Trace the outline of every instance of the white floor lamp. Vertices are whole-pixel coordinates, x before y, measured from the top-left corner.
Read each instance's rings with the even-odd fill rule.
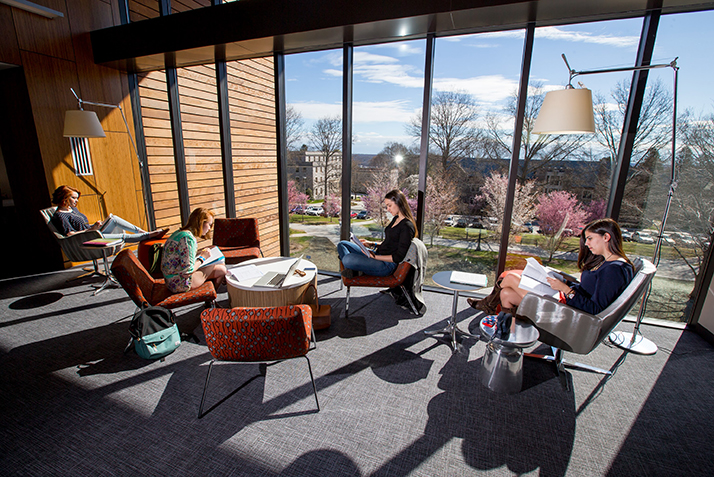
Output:
[[[126,117],[120,104],[109,104],[86,101],[81,99],[76,93],[73,88],[69,88],[79,103],[79,110],[67,110],[65,114],[65,119],[63,137],[69,137],[92,138],[105,138],[106,135],[95,111],[87,111],[83,109],[83,105],[88,105],[104,107],[114,109],[119,109],[134,152],[139,164],[140,171],[144,171],[144,165],[139,154],[133,137],[130,131]],[[147,188],[145,182],[144,174],[140,173],[141,177],[147,223],[151,221],[147,195],[146,194]]]
[[[628,67],[581,71],[572,70],[564,53],[562,57],[569,71],[569,82],[566,89],[548,92],[545,98],[534,127],[534,134],[574,134],[595,133],[591,91],[585,88],[574,89],[572,85],[572,79],[577,76],[604,73],[648,70],[662,68],[672,68],[674,74],[672,128],[670,183],[659,234],[656,241],[652,260],[656,267],[659,263],[659,254],[664,236],[664,232],[673,194],[677,184],[675,163],[678,75],[677,57],[671,63],[632,67]],[[640,334],[640,328],[649,295],[649,290],[643,296],[633,333],[626,333],[618,331],[610,333],[609,339],[617,346],[635,353],[649,355],[657,353],[657,345]]]

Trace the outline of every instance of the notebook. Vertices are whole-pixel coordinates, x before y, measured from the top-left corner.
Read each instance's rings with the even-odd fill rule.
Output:
[[[280,288],[287,277],[291,276],[297,268],[302,259],[303,255],[302,255],[295,260],[286,273],[276,272],[269,272],[265,274],[252,285],[254,286],[263,287]]]

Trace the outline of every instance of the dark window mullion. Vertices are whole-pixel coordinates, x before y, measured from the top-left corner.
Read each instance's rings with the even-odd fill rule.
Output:
[[[287,156],[286,133],[286,112],[285,89],[285,61],[284,54],[276,52],[274,55],[274,72],[275,94],[276,120],[276,141],[277,163],[278,187],[278,208],[280,243],[280,252],[282,256],[290,256],[289,231],[289,222],[287,188]]]
[[[496,277],[504,271],[508,248],[508,242],[517,181],[524,118],[528,92],[528,88],[534,38],[535,23],[531,22],[527,25],[524,45],[518,97],[517,112],[515,120],[512,148],[512,155],[509,167],[509,178],[502,227],[502,233],[500,245],[497,272]]]

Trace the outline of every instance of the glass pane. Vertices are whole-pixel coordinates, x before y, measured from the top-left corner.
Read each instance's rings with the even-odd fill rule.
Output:
[[[714,39],[714,33],[707,27],[714,19],[714,11],[663,16],[660,22],[653,57],[653,64],[669,63],[677,57],[680,69],[678,91],[678,118],[676,163],[678,184],[674,193],[662,241],[658,267],[644,317],[687,322],[693,303],[693,291],[700,267],[710,242],[714,209],[714,195],[711,186],[714,176],[714,101],[708,79],[714,72],[711,62],[702,61],[702,48]],[[631,161],[622,214],[632,232],[631,241],[627,246],[631,254],[652,260],[663,217],[671,177],[672,141],[673,70],[668,68],[650,71],[640,125]]]
[[[303,255],[317,265],[319,270],[339,271],[336,247],[339,237],[339,218],[341,202],[342,151],[342,50],[286,55],[286,80],[288,167],[288,180],[290,220],[290,256]]]
[[[509,154],[492,148],[488,125],[492,125],[499,138],[514,128],[512,114],[503,112],[518,87],[523,46],[524,30],[472,35],[438,39],[436,43],[432,103],[428,174],[426,198],[425,243],[429,246],[429,275],[439,271],[455,270],[487,274],[490,286],[494,283],[499,247],[499,232],[504,210],[494,203],[492,207],[480,198],[487,178],[503,169],[507,171]],[[418,134],[415,128],[413,134],[416,140]]]
[[[568,70],[560,54],[565,54],[571,67],[577,70],[588,70],[634,64],[642,21],[635,19],[541,28],[536,30],[518,171],[518,188],[514,204],[506,268],[524,268],[524,256],[535,256],[545,264],[577,276],[579,272],[577,265],[580,231],[589,221],[604,217],[609,193],[612,167],[617,154],[617,143],[623,123],[622,111],[613,97],[618,97],[620,82],[630,80],[632,73],[617,73],[579,76],[573,79],[573,87],[588,87],[592,92],[596,115],[596,135],[536,135],[532,131],[546,92],[563,88],[568,82]],[[489,122],[487,137],[491,160],[504,162],[511,153],[512,129],[495,127]],[[502,165],[499,172],[496,166],[486,179],[486,192],[479,196],[488,204],[492,204],[504,188],[507,170]],[[513,96],[504,102],[500,115],[512,121],[516,101]],[[486,210],[497,211],[496,207],[487,204]]]
[[[416,219],[416,200],[418,188],[418,173],[419,151],[412,143],[414,139],[409,133],[409,125],[415,118],[423,100],[423,72],[426,44],[425,40],[418,40],[355,48],[354,63],[354,104],[352,184],[351,230],[358,237],[377,242],[382,242],[384,229],[392,219],[383,206],[383,199],[388,191],[397,188],[403,191],[410,200],[413,215]]]

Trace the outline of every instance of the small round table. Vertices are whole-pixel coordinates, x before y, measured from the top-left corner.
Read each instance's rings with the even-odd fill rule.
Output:
[[[119,287],[120,285],[113,276],[108,265],[108,252],[113,250],[117,247],[123,246],[124,242],[122,239],[119,243],[114,243],[110,245],[87,245],[83,244],[82,248],[88,249],[101,250],[102,252],[104,268],[104,274],[105,280],[94,292],[91,296],[95,296],[112,284]]]
[[[520,392],[522,385],[522,363],[523,349],[532,345],[538,340],[539,334],[536,328],[529,323],[513,318],[509,335],[506,340],[494,338],[496,326],[486,326],[484,322],[489,317],[484,317],[480,323],[481,337],[487,341],[486,349],[483,357],[479,374],[479,378],[482,384],[492,391],[513,394]]]
[[[316,286],[316,268],[313,263],[302,258],[297,270],[305,271],[305,276],[294,275],[286,278],[282,287],[277,288],[253,287],[253,285],[260,277],[239,281],[232,275],[226,275],[227,289],[231,308],[236,307],[267,307],[284,306],[290,304],[296,304],[307,287],[312,281]],[[289,257],[268,257],[245,261],[234,267],[229,267],[229,271],[248,265],[255,265],[262,273],[275,272],[286,273],[296,259]]]
[[[445,328],[437,331],[425,332],[426,334],[431,336],[441,334],[448,335],[453,352],[457,352],[457,336],[471,336],[470,334],[459,329],[456,323],[456,318],[459,294],[462,291],[477,291],[484,287],[451,282],[451,271],[442,271],[433,275],[432,279],[439,287],[454,291],[452,306],[452,313]]]

